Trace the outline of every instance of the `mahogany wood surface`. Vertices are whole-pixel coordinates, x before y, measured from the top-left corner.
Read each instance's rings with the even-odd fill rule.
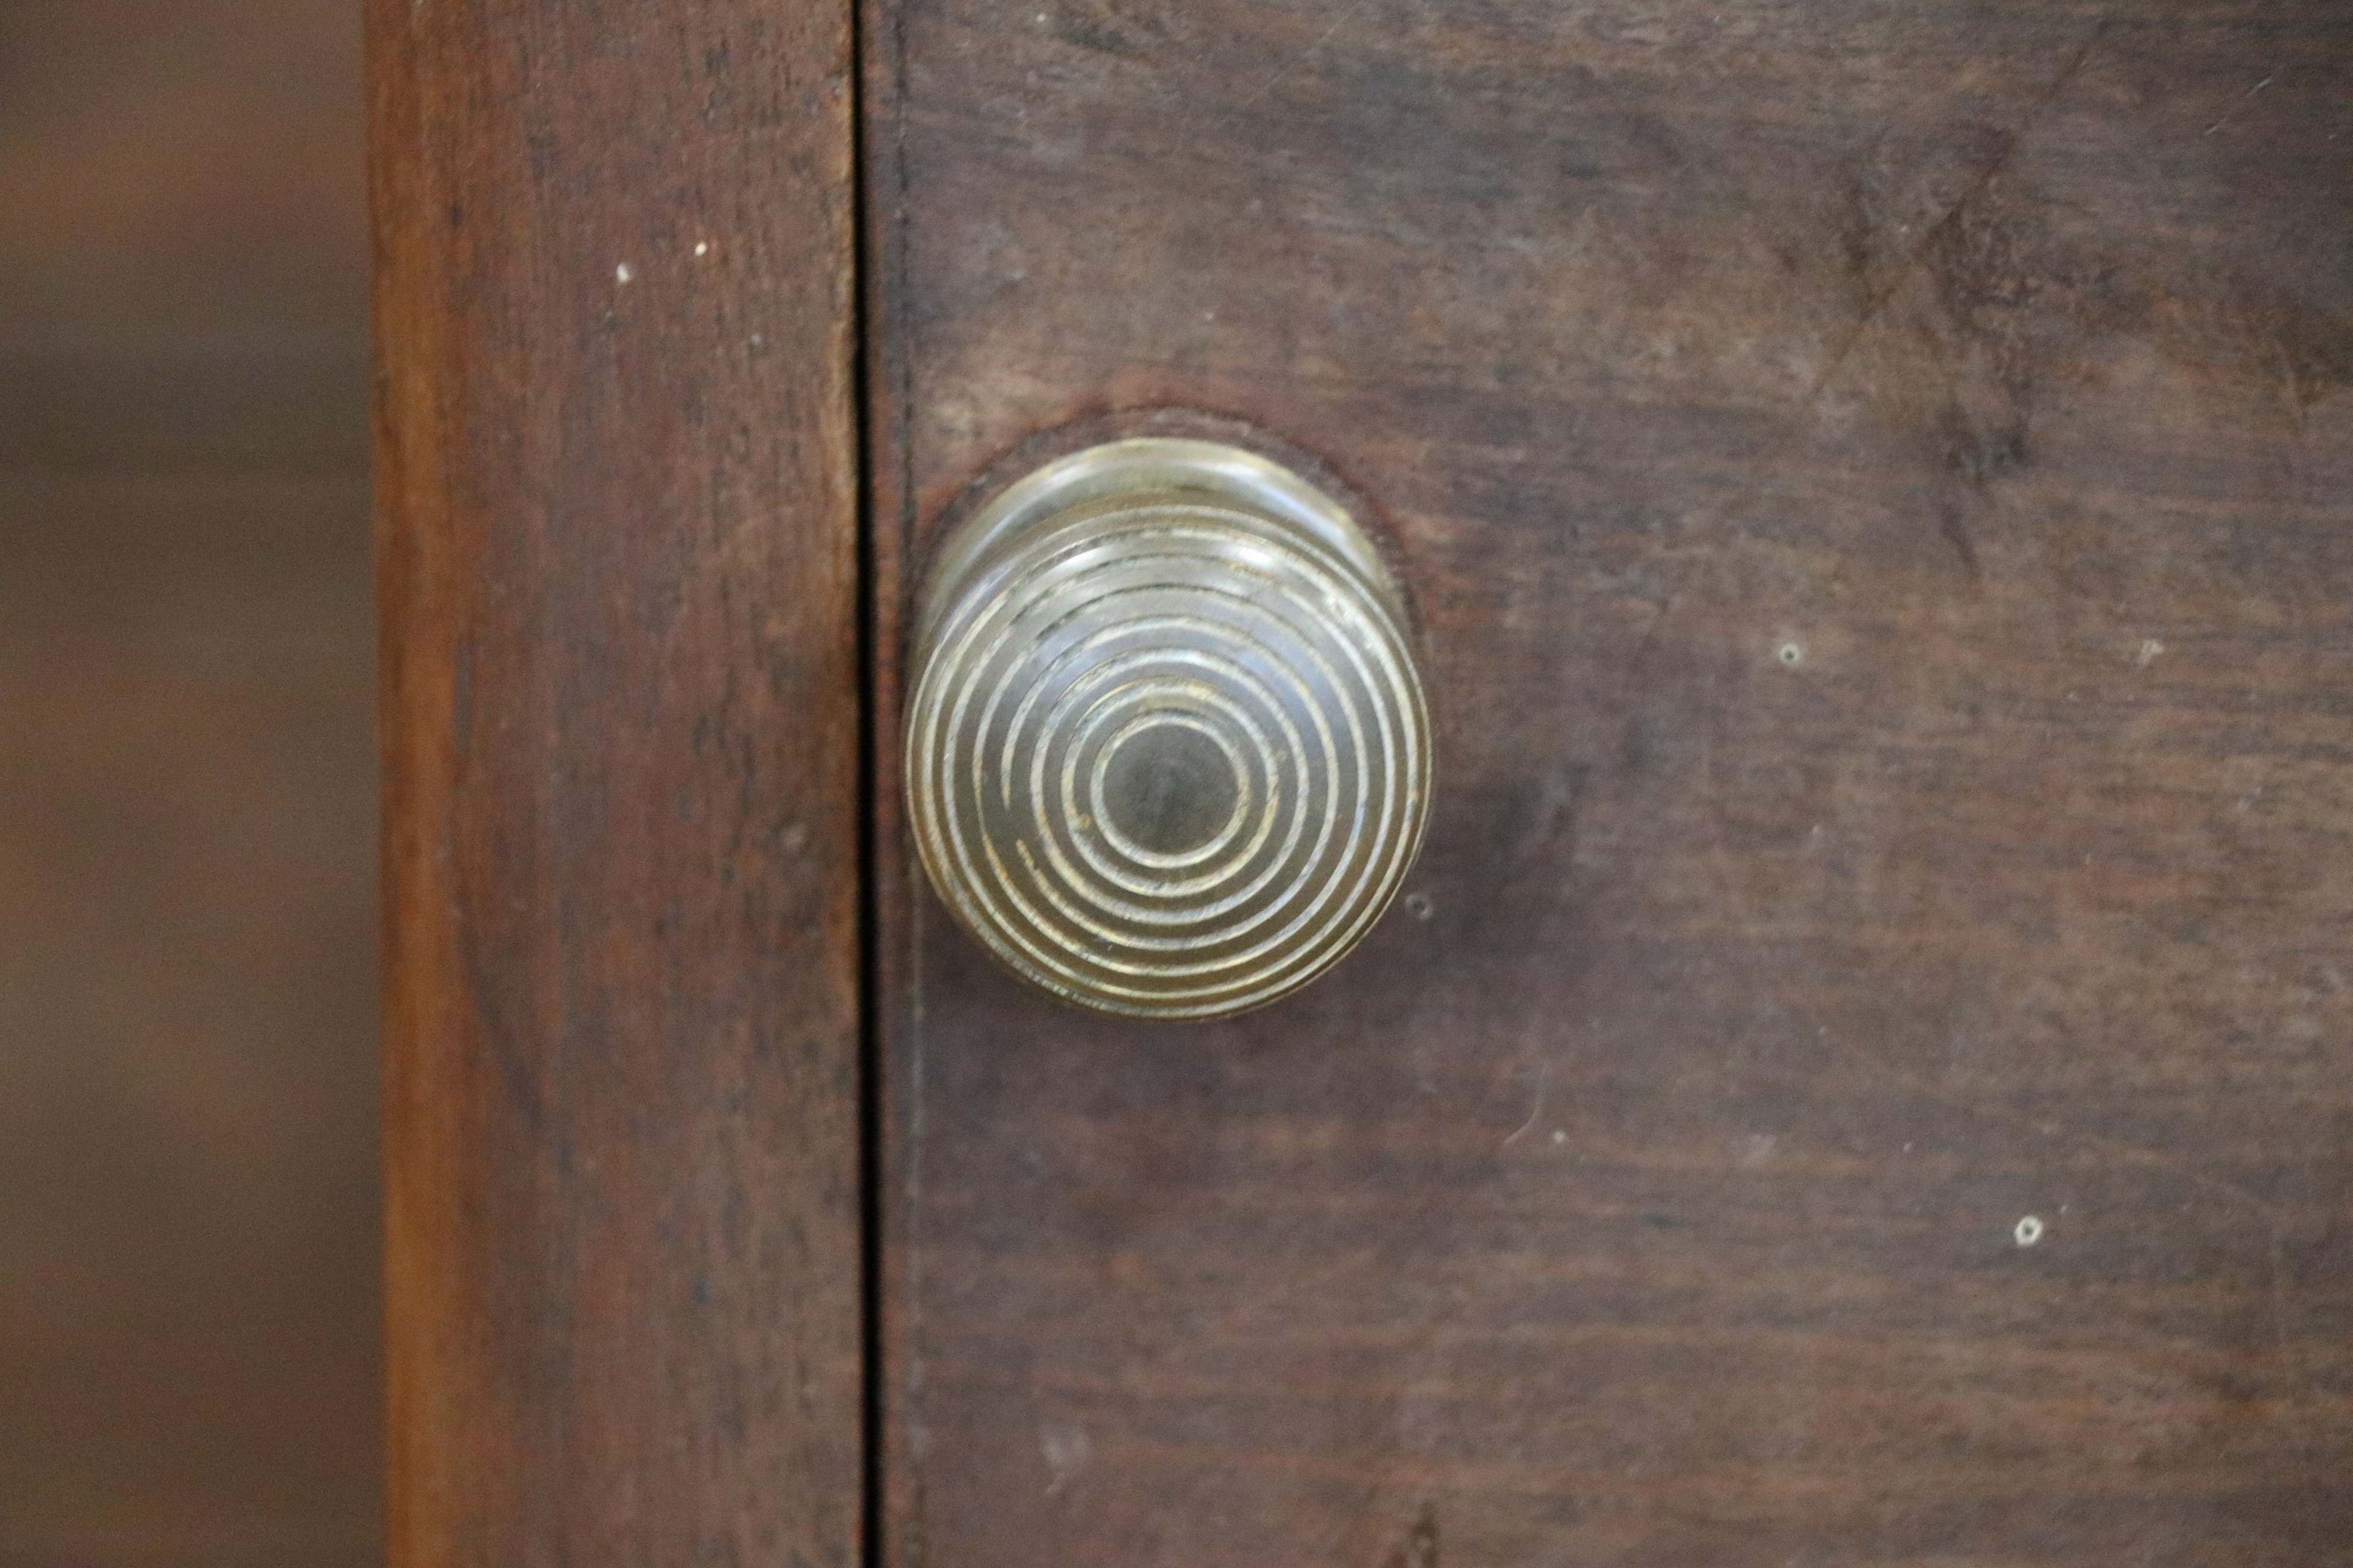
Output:
[[[881,776],[894,778],[895,657],[926,549],[973,477],[1071,421],[1176,406],[1242,420],[1320,458],[1376,504],[1421,617],[1442,733],[1434,835],[1407,899],[1350,961],[1294,999],[1222,1026],[1154,1026],[1082,1016],[997,972],[923,890],[882,797],[888,1550],[901,1568],[1514,1564],[2323,1564],[2353,1542],[2353,18],[2337,1],[1787,0],[868,0]]]
[[[583,1563],[848,1565],[860,1550],[858,1013],[859,714],[849,16],[836,0],[712,0],[651,8],[519,0],[451,5],[382,0],[371,6],[386,898],[390,1552],[403,1568]]]

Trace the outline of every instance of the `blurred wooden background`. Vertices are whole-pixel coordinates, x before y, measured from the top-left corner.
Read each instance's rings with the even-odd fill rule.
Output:
[[[346,0],[52,0],[0,6],[0,1568],[331,1568],[375,1561],[379,1533],[372,628],[368,591],[364,210],[358,13]]]

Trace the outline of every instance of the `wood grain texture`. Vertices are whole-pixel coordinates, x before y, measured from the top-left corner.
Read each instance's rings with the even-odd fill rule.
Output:
[[[1441,740],[1434,836],[1407,901],[1335,973],[1276,1008],[1221,1026],[1161,1028],[1082,1016],[997,973],[887,857],[889,1545],[902,1568],[1273,1563],[2322,1564],[2353,1528],[2353,27],[2334,0],[2148,4],[1426,0],[871,0],[879,607],[889,650],[938,520],[971,477],[1044,430],[1108,411],[1178,405],[1245,419],[1319,456],[1380,506],[1426,627]]]
[[[859,798],[849,16],[831,0],[719,0],[652,8],[524,0],[449,6],[383,0],[371,12],[388,953],[386,1091],[391,1560],[408,1568],[597,1563],[849,1564],[860,1550],[857,889]]]

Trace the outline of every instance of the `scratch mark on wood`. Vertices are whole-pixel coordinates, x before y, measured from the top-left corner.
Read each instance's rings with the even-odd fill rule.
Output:
[[[1300,67],[1314,58],[1333,37],[1369,4],[1369,0],[1353,0],[1324,31],[1274,72],[1261,86],[1237,106],[1236,115],[1246,112],[1269,96],[1278,85]]]
[[[1539,1062],[1532,1107],[1525,1122],[1503,1141],[1502,1147],[1509,1147],[1534,1128],[1542,1114],[1548,1068],[1548,1062]]]
[[[2265,76],[2253,87],[2227,111],[2202,132],[2205,137],[2212,137],[2241,112],[2248,102],[2275,79],[2276,72]]]
[[[1993,154],[1977,170],[1963,191],[1936,223],[1929,225],[1885,281],[1867,297],[1856,319],[1820,369],[1804,401],[1809,406],[1817,402],[1888,303],[1919,268],[1936,246],[1945,241],[1950,230],[1982,196],[2052,103],[2079,76],[2109,23],[2105,17],[2095,22],[2064,67],[2031,102],[2015,129],[2001,138]]]

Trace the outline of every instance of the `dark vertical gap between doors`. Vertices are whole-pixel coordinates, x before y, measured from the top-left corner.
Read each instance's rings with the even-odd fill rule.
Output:
[[[858,1113],[860,1234],[860,1447],[858,1556],[860,1568],[881,1568],[885,1556],[883,1542],[882,1167],[882,1070],[880,981],[878,855],[878,621],[873,476],[876,448],[870,374],[871,261],[867,195],[866,44],[862,0],[848,0],[849,26],[850,218],[852,236],[851,373],[854,421],[859,770],[857,798],[861,804],[858,850],[859,1035]]]

